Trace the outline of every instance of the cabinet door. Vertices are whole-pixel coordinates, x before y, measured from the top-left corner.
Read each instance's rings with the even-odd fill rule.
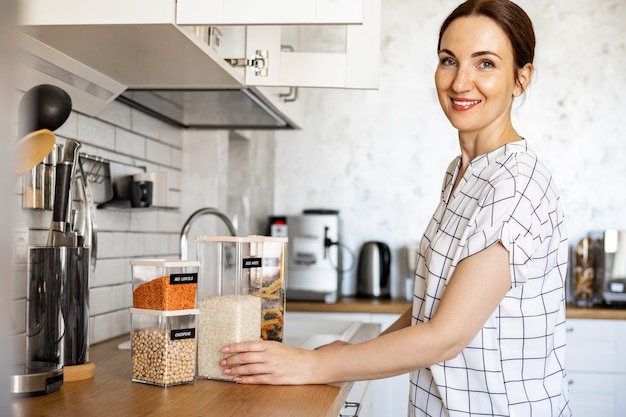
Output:
[[[352,387],[338,416],[339,417],[374,417],[376,414],[372,414],[371,405],[371,381],[357,381],[353,383]]]
[[[175,23],[175,2],[171,0],[109,0],[105,1],[97,0],[20,0],[20,24],[25,25],[85,25],[108,24],[142,24]]]
[[[604,416],[608,417],[613,416],[617,417],[619,408],[616,408],[616,398],[619,397],[617,382],[618,376],[611,374],[603,374],[581,373],[573,372],[568,374],[568,378],[570,391],[569,396],[573,415],[577,417],[593,417]],[[623,392],[624,387],[620,386],[620,393]]]
[[[620,354],[617,343],[617,325],[621,323],[616,320],[603,320],[569,319],[567,322],[567,342],[566,367],[568,371],[603,372],[615,372],[619,370],[616,368]]]
[[[344,49],[338,52],[301,52],[297,47],[292,51],[283,49],[280,26],[247,26],[246,58],[253,58],[257,51],[268,51],[267,75],[257,74],[254,67],[245,68],[245,84],[252,86],[275,86],[374,89],[378,87],[379,73],[380,43],[380,0],[364,0],[363,25],[353,25],[345,27]]]
[[[267,0],[263,1],[253,0],[177,0],[177,24],[207,25],[247,25],[270,24],[359,24],[363,22],[363,0]]]

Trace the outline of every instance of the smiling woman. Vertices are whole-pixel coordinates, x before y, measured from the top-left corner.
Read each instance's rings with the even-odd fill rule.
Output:
[[[520,7],[507,0],[468,0],[455,9],[441,26],[435,83],[441,108],[457,132],[461,154],[450,163],[443,179],[440,201],[422,237],[417,257],[413,306],[377,338],[358,344],[336,343],[309,351],[270,342],[249,342],[226,345],[221,352],[230,355],[220,363],[225,373],[240,383],[305,384],[381,378],[411,372],[409,416],[473,415],[494,416],[570,416],[565,368],[565,301],[564,282],[567,269],[568,247],[560,199],[550,172],[544,167],[526,139],[517,133],[511,121],[512,102],[526,89],[532,76],[535,39],[531,21]]]

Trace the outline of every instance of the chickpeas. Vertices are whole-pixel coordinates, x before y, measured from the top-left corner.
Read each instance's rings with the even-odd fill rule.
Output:
[[[171,339],[168,331],[155,329],[133,331],[132,338],[132,380],[138,382],[144,382],[163,386],[167,386],[185,383],[191,383],[195,380],[196,343],[195,338]]]

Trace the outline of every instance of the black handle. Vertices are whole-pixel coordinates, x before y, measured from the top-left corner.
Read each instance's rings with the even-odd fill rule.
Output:
[[[66,219],[69,203],[69,198],[71,179],[73,164],[60,162],[56,166],[56,174],[55,191],[53,211],[53,221],[58,222],[67,222],[67,217]]]
[[[380,261],[382,272],[382,276],[380,285],[383,287],[387,287],[390,277],[391,252],[389,246],[383,242],[379,242],[378,245],[380,257]]]

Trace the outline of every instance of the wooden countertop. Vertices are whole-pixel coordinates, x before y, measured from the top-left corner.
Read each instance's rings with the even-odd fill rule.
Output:
[[[335,303],[331,303],[300,301],[287,301],[286,306],[286,311],[313,312],[329,312],[352,313],[370,313],[393,314],[402,314],[410,307],[411,303],[403,299],[388,299],[380,300],[349,298],[342,298]]]
[[[404,299],[380,300],[374,300],[351,298],[344,298],[335,303],[312,302],[300,301],[288,301],[286,305],[287,311],[310,312],[360,313],[403,314],[411,304]],[[587,319],[607,319],[626,320],[626,308],[617,308],[605,306],[583,307],[568,305],[566,313],[568,318]]]
[[[199,380],[194,384],[176,386],[165,388],[132,382],[131,377],[130,351],[117,349],[118,344],[129,339],[125,336],[90,347],[90,358],[95,364],[95,377],[89,380],[64,383],[59,391],[42,396],[14,399],[12,409],[14,417],[98,417],[122,416],[233,417],[250,416],[259,417],[337,417],[353,384],[287,386],[243,385],[222,381]],[[380,330],[378,325],[364,324],[351,341],[358,342],[375,337]]]
[[[621,320],[626,320],[626,309],[603,306],[583,307],[568,305],[566,312],[567,318],[574,319],[598,319]]]

